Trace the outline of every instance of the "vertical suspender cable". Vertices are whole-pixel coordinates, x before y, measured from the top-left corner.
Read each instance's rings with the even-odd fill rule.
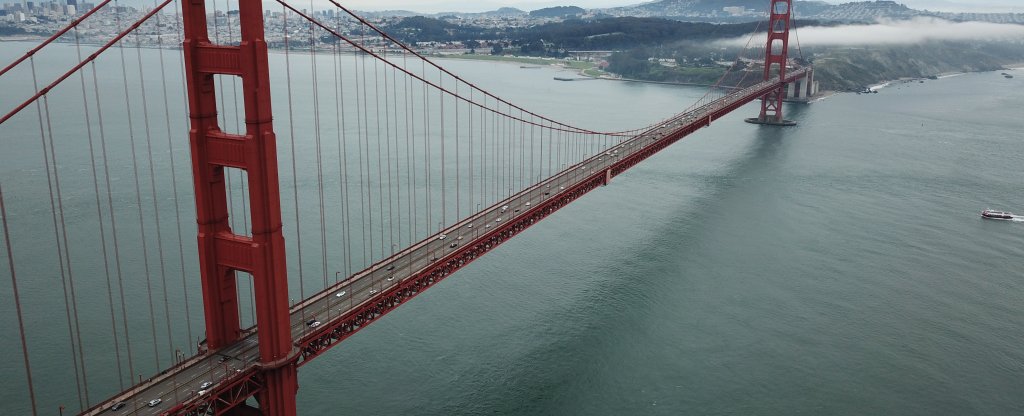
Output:
[[[459,142],[460,125],[459,108],[457,99],[453,99],[453,105],[455,113],[455,135],[454,139],[455,149],[455,175],[456,187],[455,185],[456,194],[455,203],[456,209],[455,222],[461,220],[460,178],[461,175],[460,168],[461,161],[460,156],[460,140]],[[455,86],[455,94],[458,96],[459,83],[456,79]]]
[[[501,147],[497,112],[492,111],[491,116],[492,142],[493,146],[491,152],[492,153],[493,185],[492,191],[493,195],[490,204],[499,201],[500,177],[500,151]]]
[[[293,200],[295,212],[297,259],[299,273],[300,301],[305,298],[304,293],[304,278],[302,256],[302,249],[301,226],[299,220],[299,206],[297,190],[298,190],[297,173],[295,151],[295,136],[290,69],[290,49],[289,40],[290,34],[288,29],[287,10],[283,9],[282,13],[284,21],[283,24],[286,66],[287,92],[291,155],[293,187]]]
[[[505,198],[510,197],[514,186],[515,174],[515,153],[514,149],[515,143],[515,129],[516,125],[513,119],[507,115],[503,115],[506,128],[506,134],[507,146],[506,150],[507,170],[507,181],[502,191],[506,191]],[[507,113],[510,113],[513,111],[510,105]]]
[[[552,146],[554,141],[554,137],[553,130],[549,128],[548,133],[547,145],[548,153],[547,173],[546,177],[549,177],[553,176],[552,169],[552,157],[553,153],[552,150]],[[543,135],[544,131],[542,129],[542,141],[543,139]],[[542,149],[543,152],[543,146]]]
[[[170,129],[170,117],[168,113],[167,118],[169,159],[171,165],[172,175],[171,175],[177,227],[176,228],[179,251],[179,264],[182,280],[183,300],[185,307],[185,317],[187,334],[189,347],[189,352],[194,351],[197,346],[192,343],[193,338],[192,332],[190,306],[188,291],[187,279],[185,269],[183,240],[182,236],[180,212],[176,175],[174,154]],[[177,44],[183,44],[183,30],[181,16],[180,5],[175,0],[175,21],[177,28],[178,40]],[[184,59],[183,54],[176,54],[179,58],[179,66],[181,70],[182,80],[184,85],[185,73]],[[181,88],[184,108],[187,108],[187,93],[185,88]],[[187,111],[185,114],[185,125],[187,126],[189,122]],[[166,97],[166,83],[165,85],[165,99]],[[161,71],[164,67],[161,62]]]
[[[390,251],[385,250],[384,253],[389,253],[394,254],[395,250],[394,231],[395,220],[394,216],[392,176],[391,155],[391,131],[390,127],[391,121],[389,98],[390,100],[387,66],[376,70],[383,73],[384,98],[385,110],[384,125],[385,135],[382,139],[379,136],[378,140],[385,139],[385,155],[387,175],[387,183],[386,187],[388,196],[388,234],[390,247]],[[384,58],[386,61],[387,44],[384,44]],[[380,98],[377,96],[378,103]]]
[[[486,167],[487,157],[486,151],[487,147],[487,115],[483,111],[483,107],[487,107],[487,96],[483,95],[483,106],[478,111],[480,119],[480,155],[479,159],[480,169],[480,193],[479,202],[481,210],[486,205],[487,195],[487,171]]]
[[[376,160],[377,168],[378,193],[380,214],[381,240],[380,239],[381,251],[381,257],[388,251],[385,249],[384,204],[383,159],[382,145],[380,141],[385,140],[381,135],[380,90],[380,86],[379,73],[380,75],[379,61],[375,59],[373,68],[374,70],[374,98],[375,110],[376,132],[377,156]],[[378,259],[374,256],[374,260]]]
[[[399,162],[400,154],[398,141],[399,137],[397,79],[398,76],[396,68],[392,67],[391,88],[391,95],[394,106],[394,148],[395,151],[394,178],[392,178],[391,151],[391,141],[388,142],[388,163],[389,179],[388,177],[389,188],[392,188],[392,179],[400,183],[400,166]],[[389,193],[389,197],[392,191],[395,192],[396,199],[397,213],[393,215],[399,220],[397,221],[398,229],[396,234],[398,238],[398,245],[405,247],[402,243],[401,216],[402,211],[401,194],[401,186],[395,186]],[[389,131],[392,119],[389,117],[388,121]],[[394,243],[392,249],[392,255],[396,252]]]
[[[408,214],[411,222],[409,232],[410,242],[416,241],[417,217],[414,212],[414,207],[416,203],[416,184],[414,180],[415,161],[412,157],[414,150],[411,134],[414,129],[415,118],[413,108],[414,103],[413,90],[409,88],[412,82],[412,77],[406,75],[403,81],[403,85],[405,101],[404,111],[405,121],[406,147],[406,181],[408,188]],[[407,57],[408,53],[402,52],[403,68],[408,68]]]
[[[364,132],[363,127],[364,121],[364,117],[360,110],[365,111],[365,105],[360,84],[360,57],[358,51],[353,51],[353,69],[355,76],[355,98],[356,100],[355,117],[357,124],[357,152],[359,169],[360,213],[362,248],[362,257],[360,265],[360,269],[367,264],[369,257],[368,251],[370,248],[367,243],[367,225],[366,192],[368,185],[364,168],[364,151],[363,138]]]
[[[321,257],[321,263],[324,289],[328,286],[327,253],[326,231],[324,207],[323,166],[320,120],[318,81],[316,63],[316,48],[315,27],[311,22],[309,26],[310,42],[310,56],[312,81],[314,129],[317,175],[319,222],[320,227]],[[312,1],[310,5],[312,11]]]
[[[525,142],[525,130],[526,124],[522,122],[519,122],[520,138],[519,146],[520,150],[519,154],[520,162],[519,168],[520,172],[519,177],[519,187],[515,190],[526,189],[524,177],[525,172],[525,153],[526,149]],[[520,119],[524,118],[524,112],[520,109]]]
[[[468,119],[467,134],[468,147],[467,151],[468,155],[468,174],[469,184],[468,189],[469,193],[468,198],[471,215],[476,214],[478,210],[476,208],[474,194],[475,180],[473,168],[473,143],[474,139],[473,134],[473,110],[472,103],[474,100],[474,91],[470,88],[470,101],[467,105],[467,115]]]
[[[443,92],[439,92],[440,122],[439,139],[440,157],[441,191],[441,207],[440,220],[443,225],[447,225],[446,214],[447,216],[446,205],[447,196],[446,189],[446,184],[447,180],[445,172],[446,165],[445,154],[445,144],[446,140],[445,133],[445,126],[446,122],[444,108],[444,98],[445,96]],[[443,89],[443,73],[439,72],[439,84]]]
[[[494,202],[502,201],[506,187],[508,165],[507,160],[507,143],[508,139],[507,126],[508,128],[507,119],[499,113],[496,117],[496,121],[498,132],[498,154],[499,182],[497,182],[497,188]],[[501,102],[497,103],[497,110],[501,112]]]
[[[68,239],[68,234],[63,205],[62,189],[55,150],[55,145],[49,106],[48,95],[43,95],[43,105],[46,116],[47,134],[50,141],[50,158],[53,163],[54,187],[56,191],[64,253],[64,260],[66,264],[68,284],[72,307],[79,359],[82,372],[82,380],[85,405],[89,405],[89,391],[85,358],[81,336],[80,323],[77,306],[77,298],[74,280],[74,274],[71,261],[70,245]]]
[[[140,231],[142,254],[147,290],[148,301],[150,313],[151,333],[153,344],[155,365],[157,369],[161,367],[157,342],[155,316],[152,298],[152,289],[148,256],[148,245],[145,233],[144,219],[142,211],[141,190],[139,179],[136,146],[135,147],[134,127],[132,119],[132,107],[128,91],[127,69],[124,52],[123,43],[119,42],[118,47],[120,54],[125,95],[126,114],[128,123],[128,131],[131,154],[137,211],[137,215]]]
[[[536,126],[531,122],[535,122],[535,117],[531,116],[530,133],[530,150],[529,152],[530,156],[529,171],[530,179],[528,183],[532,186],[540,177],[536,177],[537,173],[535,169],[534,161],[536,154],[535,148],[534,150]]]
[[[70,307],[64,256],[64,252],[60,247],[61,243],[60,228],[58,224],[58,211],[55,199],[60,200],[59,196],[55,197],[50,165],[51,156],[48,150],[46,132],[44,128],[44,110],[37,99],[36,104],[40,135],[48,184],[55,243],[56,242],[58,246],[57,252],[65,303],[65,308],[72,359],[75,372],[76,386],[80,408],[84,409],[87,402],[83,400],[81,380],[82,375],[79,366],[79,355],[76,351],[76,340]],[[36,73],[33,56],[29,60],[33,76],[33,87],[38,90]],[[47,124],[49,121],[49,113],[47,109],[46,113]],[[54,166],[54,172],[58,166]]]
[[[111,221],[111,233],[114,252],[115,266],[118,282],[120,304],[121,304],[122,323],[128,358],[128,377],[130,382],[134,374],[134,363],[128,326],[123,274],[121,263],[116,217],[113,201],[109,167],[109,160],[106,145],[106,140],[101,100],[99,93],[97,70],[93,61],[92,66],[94,96],[96,101],[98,126],[100,134],[100,146],[104,169],[104,178],[107,197],[107,205],[110,209]]]
[[[12,285],[13,294],[18,321],[19,333],[23,355],[23,359],[26,375],[28,392],[33,416],[38,415],[31,368],[24,326],[24,321],[17,282],[16,271],[7,218],[6,206],[4,200],[2,184],[0,184],[0,224],[2,224],[4,239]]]
[[[156,234],[158,257],[160,264],[160,275],[164,301],[164,306],[168,345],[168,353],[171,357],[175,356],[167,292],[166,268],[165,263],[159,206],[156,192],[155,173],[153,153],[152,149],[153,145],[148,110],[148,101],[146,93],[146,84],[142,68],[141,41],[137,30],[136,33],[136,50],[139,67],[140,85],[142,100],[142,106],[146,137],[146,144],[149,167],[151,194],[154,212],[154,219]],[[157,26],[160,27],[159,16],[157,13]]]
[[[370,128],[368,114],[367,82],[366,59],[364,58],[360,60],[363,75],[361,80],[363,80],[361,100],[359,107],[363,109],[362,116],[362,123],[364,127],[362,139],[366,170],[363,178],[366,182],[366,201],[367,215],[363,218],[367,221],[369,233],[363,237],[367,240],[366,244],[368,248],[369,256],[364,259],[364,265],[372,264],[375,257],[373,247],[374,249],[373,206],[372,186],[370,179],[372,170],[371,165],[369,136]],[[365,44],[365,38],[363,38],[361,43]]]
[[[425,188],[424,192],[425,196],[427,216],[427,221],[426,225],[429,235],[436,231],[433,230],[434,225],[432,215],[432,206],[430,172],[430,127],[428,115],[429,111],[427,83],[421,81],[423,92],[423,119],[425,143],[424,145],[425,181]],[[421,75],[425,80],[426,74],[426,70],[425,61],[421,60]]]
[[[334,66],[336,114],[338,149],[339,190],[342,201],[342,246],[345,277],[351,274],[351,245],[349,227],[349,207],[348,188],[347,147],[344,140],[346,127],[345,112],[343,107],[344,85],[339,63],[340,59],[339,43],[334,42]],[[340,19],[336,23],[340,28]]]
[[[105,273],[112,332],[112,338],[118,377],[119,388],[124,389],[123,369],[121,364],[119,338],[116,323],[108,252],[107,251],[106,232],[104,224],[99,188],[91,120],[86,89],[84,69],[79,73],[82,90],[83,106],[86,122],[86,132],[89,149],[92,176],[99,228],[99,232]],[[77,56],[81,61],[80,35],[76,27],[75,34]]]

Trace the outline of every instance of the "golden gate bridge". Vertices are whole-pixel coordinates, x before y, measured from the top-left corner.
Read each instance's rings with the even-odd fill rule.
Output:
[[[782,103],[792,86],[807,95],[811,68],[792,66],[788,58],[791,0],[770,0],[763,56],[763,71],[742,70],[735,85],[715,84],[697,103],[660,122],[632,130],[600,131],[574,126],[525,109],[470,82],[424,56],[334,0],[329,13],[313,14],[285,0],[275,0],[281,12],[271,12],[258,0],[238,1],[236,11],[205,0],[163,0],[131,20],[117,3],[105,0],[0,70],[0,81],[15,79],[23,98],[5,94],[0,145],[11,149],[36,140],[43,155],[47,209],[15,213],[17,177],[0,176],[0,198],[6,265],[10,276],[30,413],[49,412],[38,407],[31,346],[18,285],[46,277],[61,281],[72,365],[79,413],[296,415],[297,370],[345,339],[538,222],[672,144],[752,101],[761,100],[760,112],[749,123],[785,126]],[[195,205],[197,246],[186,243],[179,189],[174,147],[186,138]],[[113,18],[118,29],[99,45],[82,45],[92,20]],[[199,280],[206,337],[192,327],[188,286]],[[110,332],[107,351],[89,353],[81,334],[104,324]],[[106,299],[82,298],[75,290],[91,279],[105,285]],[[67,67],[36,64],[46,49],[62,48]],[[292,195],[282,194],[279,159],[290,155]],[[270,71],[271,43],[284,54],[284,75]],[[53,126],[69,122],[65,110],[83,118],[69,134]],[[139,311],[131,287],[145,280],[145,302]],[[281,40],[268,41],[265,24],[281,27]],[[144,46],[155,46],[157,63],[144,64]],[[186,330],[173,328],[172,315],[184,314]],[[186,252],[198,252],[198,268],[186,265]],[[307,270],[323,281],[307,291]],[[181,276],[181,292],[171,292],[174,271]],[[104,59],[121,71],[113,74],[96,65]],[[52,260],[43,255],[33,238],[55,253]],[[170,298],[180,298],[184,311],[172,311]],[[93,367],[93,354],[104,354],[102,369]],[[286,84],[284,94],[271,95],[272,85]],[[174,74],[181,74],[181,91],[175,91]],[[298,302],[289,282],[298,280]],[[286,120],[287,129],[275,128],[275,120]],[[294,225],[285,219],[286,206],[294,216]],[[95,217],[75,226],[74,217]],[[102,259],[94,264],[79,260],[89,256]],[[298,175],[299,167],[316,173]]]

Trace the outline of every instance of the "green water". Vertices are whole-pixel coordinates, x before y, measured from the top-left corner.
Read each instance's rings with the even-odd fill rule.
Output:
[[[988,72],[886,89],[874,96],[840,95],[788,113],[801,125],[787,129],[757,128],[740,122],[755,111],[752,105],[701,131],[555,216],[359,335],[301,374],[300,407],[305,414],[505,414],[532,415],[713,414],[782,415],[803,414],[1000,415],[1024,413],[1024,338],[1024,223],[981,220],[979,210],[990,207],[1020,210],[1024,202],[1023,90],[1020,83]],[[639,87],[620,86],[625,101]]]
[[[553,216],[366,329],[300,371],[300,414],[497,414],[538,415],[707,414],[786,415],[798,414],[1003,415],[1024,413],[1024,269],[1024,222],[982,220],[978,213],[987,208],[1024,212],[1024,149],[1022,145],[1024,78],[981,73],[888,87],[872,95],[839,95],[805,106],[786,107],[798,126],[779,130],[742,123],[757,110],[751,104],[677,144]],[[34,111],[0,130],[0,176],[9,208],[36,390],[43,414],[56,414],[60,403],[77,410],[77,399],[43,163]],[[599,129],[632,128],[658,120],[693,103],[704,92],[699,89],[611,82],[556,82],[554,69],[521,69],[513,64],[455,61],[444,64],[467,79],[542,114]],[[88,153],[73,111],[77,90],[69,87],[65,101],[50,103],[69,127],[57,137],[92,402],[118,391],[105,271],[97,257],[95,213]],[[146,291],[134,196],[115,194],[136,373],[149,374],[169,362],[168,332],[176,348],[188,350],[177,243],[167,177],[158,177],[156,210],[143,182],[145,219],[161,211],[167,282],[159,280],[157,248],[149,244],[158,350],[154,352]],[[202,332],[193,238],[191,189],[184,138],[175,136],[172,148],[155,146],[157,168],[169,169],[168,154],[174,152],[184,237],[185,286],[189,287],[192,339]],[[1,339],[0,414],[26,414],[29,407],[17,337]],[[292,189],[283,95],[275,91],[293,296],[299,296],[294,230],[287,198]],[[327,270],[320,270],[316,231],[303,225],[305,295],[341,267],[333,256]],[[126,139],[110,137],[115,186],[134,187]],[[0,263],[0,323],[5,334],[16,332],[6,257]],[[299,188],[312,187],[308,142],[299,142]],[[4,107],[29,85],[5,85]],[[164,327],[162,287],[168,287],[169,330]],[[1,62],[24,48],[0,44]],[[281,78],[282,57],[274,55],[275,82]],[[119,100],[116,83],[102,99]],[[305,90],[295,88],[296,101],[309,100]],[[303,216],[316,203],[301,199]],[[114,322],[122,326],[119,302]]]

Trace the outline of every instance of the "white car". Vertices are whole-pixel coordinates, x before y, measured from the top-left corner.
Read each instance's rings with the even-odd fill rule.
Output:
[[[306,322],[308,327],[313,328],[317,327],[322,324],[321,323],[320,321],[313,319],[312,319]]]
[[[161,397],[156,399],[154,399],[147,402],[147,406],[150,407],[154,407],[161,403],[162,401]]]
[[[438,240],[444,240],[447,236],[445,234],[441,234],[438,236]]]
[[[336,297],[340,297],[344,296],[347,292],[344,290],[343,290],[335,294]]]
[[[207,382],[203,382],[200,386],[200,390],[206,390],[213,386],[214,383],[209,381],[205,381]]]

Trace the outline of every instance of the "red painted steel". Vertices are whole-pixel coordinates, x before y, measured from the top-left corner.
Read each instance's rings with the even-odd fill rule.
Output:
[[[798,70],[791,75],[768,86],[756,89],[733,100],[723,99],[720,106],[709,106],[706,115],[664,134],[654,135],[655,126],[637,136],[651,141],[642,150],[627,157],[605,170],[596,171],[585,179],[531,208],[518,217],[467,243],[457,250],[443,257],[433,264],[412,276],[403,280],[400,284],[369,299],[355,309],[341,316],[325,322],[314,331],[296,341],[301,349],[300,366],[304,365],[383,316],[523,231],[587,193],[609,183],[611,179],[676,142],[716,120],[788,82],[804,77],[807,70]],[[333,286],[302,302],[307,305],[313,300],[331,295],[338,290],[339,286]],[[546,181],[520,192],[525,194],[545,185]],[[680,118],[678,117],[663,122],[664,126]],[[581,164],[602,156],[596,155]],[[575,165],[566,169],[570,171],[580,165]]]
[[[788,46],[791,11],[791,0],[771,0],[770,9],[770,19],[766,44],[764,68],[764,80],[766,81],[777,75],[782,80],[786,79],[786,67],[788,56]],[[782,83],[777,89],[771,91],[762,98],[762,105],[758,120],[762,122],[782,123],[784,122],[782,104],[785,94],[786,84]]]
[[[264,37],[262,0],[239,1],[240,46],[215,45],[210,42],[207,29],[205,0],[187,0],[182,3],[184,24],[184,49],[191,129],[190,133],[197,211],[199,254],[207,332],[207,342],[210,349],[217,349],[241,339],[235,271],[249,272],[253,277],[260,358],[259,375],[263,385],[257,397],[264,415],[287,416],[296,415],[295,398],[297,383],[295,360],[297,356],[289,329],[287,274],[281,216],[276,141],[272,123],[267,47]],[[242,83],[246,127],[244,135],[224,133],[217,124],[215,74],[240,76]],[[246,170],[249,186],[252,237],[239,235],[231,231],[224,178],[225,166]]]
[[[314,331],[296,341],[301,353],[297,364],[302,366],[381,317],[532,225],[593,189],[605,184],[613,177],[620,174],[675,142],[774,89],[781,83],[787,83],[806,76],[807,68],[790,72],[785,79],[750,87],[748,92],[727,97],[694,110],[701,112],[701,116],[664,134],[651,135],[657,126],[641,133],[650,141],[642,150],[622,159],[605,170],[601,170],[527,211],[514,221],[510,221],[479,238],[467,242],[462,248],[445,256],[429,267],[402,281],[398,286],[384,291],[365,301],[354,310],[325,322]],[[168,410],[166,414],[194,416],[213,414],[225,414],[237,406],[243,405],[248,397],[261,394],[266,385],[265,374],[256,367],[250,367],[224,380],[204,396],[192,396]],[[109,398],[82,414],[97,415],[104,412],[114,401],[127,400],[132,394],[134,387]],[[300,309],[325,296],[332,296],[340,287],[332,286],[295,306],[291,312],[296,315]],[[188,362],[172,368],[171,373],[196,364],[198,356]],[[664,121],[661,125],[667,125],[683,118],[685,113]],[[550,182],[545,181],[522,192],[529,192]],[[170,377],[174,374],[162,374],[154,378]]]
[[[190,134],[199,229],[198,239],[209,348],[215,350],[241,339],[235,271],[251,272],[255,285],[260,363],[239,372],[202,397],[194,396],[170,409],[167,414],[223,414],[252,412],[240,409],[248,397],[256,396],[264,415],[295,416],[296,369],[415,296],[534,224],[666,147],[745,104],[762,97],[762,121],[767,115],[782,120],[781,102],[785,84],[806,75],[806,69],[785,73],[791,0],[772,0],[772,11],[765,65],[765,82],[752,87],[743,94],[727,97],[699,108],[700,117],[662,132],[660,128],[684,119],[684,113],[638,135],[634,140],[643,140],[642,150],[592,174],[483,236],[467,244],[394,287],[364,302],[356,309],[330,321],[295,343],[291,336],[276,154],[276,140],[272,127],[267,49],[264,34],[261,0],[240,1],[241,40],[239,46],[213,45],[208,38],[205,0],[183,0],[185,30],[184,49],[191,129]],[[244,135],[223,132],[217,124],[214,74],[238,76],[242,79],[245,108],[246,130]],[[224,178],[224,167],[246,170],[250,186],[252,237],[238,235],[231,231]],[[780,53],[772,53],[772,43],[781,40]],[[312,297],[330,296],[333,287]],[[102,411],[102,404],[89,410]]]

